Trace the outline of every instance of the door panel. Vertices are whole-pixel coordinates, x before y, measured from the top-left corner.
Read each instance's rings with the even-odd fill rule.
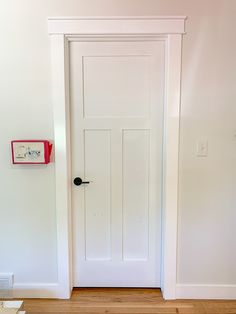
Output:
[[[149,226],[148,220],[149,206],[149,130],[123,130],[123,186],[123,256],[124,260],[148,260],[148,242],[149,236],[148,232]]]
[[[142,116],[140,117],[148,116],[149,102],[149,58],[146,56],[129,56],[123,55],[121,56],[109,56],[83,57],[83,71],[84,93],[84,107],[85,117],[113,117]]]
[[[73,214],[73,234],[74,286],[93,286],[156,287],[160,286],[161,233],[162,148],[163,126],[164,70],[164,41],[149,42],[133,41],[94,42],[70,42],[70,84],[72,148],[72,173],[74,177],[79,176],[85,181],[91,181],[88,185],[73,186],[72,198]]]
[[[110,130],[84,130],[84,152],[85,160],[84,164],[85,176],[91,180],[90,185],[84,191],[85,202],[84,206],[85,214],[85,256],[86,260],[109,260],[111,257],[111,240],[110,231],[111,227],[110,223],[111,211],[111,187],[110,148]]]

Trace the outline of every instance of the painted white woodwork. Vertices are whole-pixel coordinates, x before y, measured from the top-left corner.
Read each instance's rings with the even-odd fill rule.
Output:
[[[122,145],[122,150],[123,158],[122,163],[123,183],[123,259],[127,261],[130,260],[148,260],[149,256],[149,250],[152,246],[156,247],[158,243],[149,243],[149,231],[151,231],[149,227],[150,220],[149,205],[149,178],[151,169],[149,160],[150,154],[150,130],[144,129],[142,130],[123,130]],[[155,186],[157,194],[161,186]],[[155,209],[158,209],[159,205],[154,203]],[[159,147],[159,153],[162,154],[162,147]],[[160,227],[158,223],[153,228]],[[160,252],[158,258],[160,261]]]
[[[73,17],[69,18],[67,17],[49,18],[49,34],[74,34],[78,33],[87,35],[94,34],[104,35],[113,34],[134,34],[177,34],[184,33],[184,24],[185,16],[142,16],[124,17],[120,16],[114,17],[108,16],[110,17],[94,17],[90,18],[84,17]]]
[[[80,176],[85,181],[93,181],[86,185],[73,187],[73,196],[74,248],[74,286],[93,286],[160,287],[161,241],[161,212],[163,120],[165,69],[165,41],[124,41],[120,40],[111,42],[69,42],[70,60],[70,90],[72,150],[72,172],[74,177]]]
[[[163,224],[162,228],[163,232],[163,264],[162,279],[163,277],[162,289],[164,298],[170,299],[175,297],[177,270],[177,233],[178,211],[178,189],[179,149],[179,141],[180,93],[181,69],[181,44],[182,40],[181,35],[169,35],[166,47],[166,98],[164,126],[165,133],[164,138],[164,157],[163,178]]]
[[[176,286],[176,298],[179,299],[214,299],[235,300],[236,290],[236,285],[233,285],[225,284],[226,285],[220,284],[178,284]]]
[[[51,37],[51,55],[52,77],[52,91],[54,110],[54,132],[55,148],[54,147],[55,156],[56,191],[60,193],[56,193],[57,223],[57,237],[58,245],[57,249],[58,275],[59,292],[57,293],[62,297],[69,298],[71,293],[70,254],[71,254],[70,247],[71,238],[69,229],[71,213],[71,198],[70,185],[69,183],[71,179],[70,174],[70,138],[68,137],[69,131],[69,107],[67,67],[68,58],[66,54],[66,43],[63,35],[59,35]],[[62,294],[59,293],[61,289]]]
[[[83,56],[83,93],[84,97],[83,101],[84,109],[84,114],[86,118],[93,117],[135,117],[148,117],[149,111],[147,104],[149,96],[149,56],[123,55],[106,56],[102,55],[100,56]],[[117,75],[109,75],[114,72]],[[117,81],[117,77],[123,78]]]
[[[88,178],[85,180],[91,180],[90,184],[84,187],[84,206],[85,224],[82,229],[79,223],[76,228],[81,228],[79,235],[82,241],[84,235],[85,245],[85,250],[83,256],[87,261],[106,260],[111,260],[111,224],[110,226],[111,218],[111,158],[110,154],[111,146],[110,130],[84,130],[84,142],[78,143],[77,140],[76,134],[74,134],[75,138],[73,140],[73,151],[74,149],[74,145],[80,149],[84,156],[84,166],[81,172],[81,177]],[[81,160],[73,160],[74,163],[81,162]],[[73,204],[78,211],[79,206]],[[73,193],[76,193],[75,188]]]
[[[178,159],[179,125],[180,87],[181,43],[181,36],[184,32],[184,25],[185,17],[120,17],[115,19],[111,17],[110,19],[102,18],[91,19],[81,18],[73,18],[74,23],[69,19],[49,18],[49,31],[52,41],[53,78],[54,98],[54,116],[55,135],[57,139],[55,156],[56,160],[56,188],[58,221],[57,219],[58,241],[58,271],[60,296],[68,297],[71,287],[71,234],[69,230],[71,230],[70,216],[71,210],[70,204],[71,176],[68,166],[69,157],[68,153],[70,145],[69,119],[68,112],[69,108],[68,91],[69,80],[67,75],[68,63],[68,42],[95,40],[94,39],[107,41],[124,36],[128,39],[132,38],[150,40],[150,38],[157,39],[161,37],[165,40],[165,76],[164,133],[164,146],[163,181],[164,185],[162,197],[163,201],[162,205],[163,215],[162,223],[163,227],[162,257],[162,281],[161,286],[165,299],[175,299],[176,271],[177,217]],[[123,21],[134,21],[127,23]]]
[[[38,298],[40,295],[40,298],[63,298],[64,295],[66,295],[59,284],[60,283],[42,283],[44,284],[36,283],[14,283],[13,290],[13,297],[16,298],[21,298],[22,296],[25,298]]]

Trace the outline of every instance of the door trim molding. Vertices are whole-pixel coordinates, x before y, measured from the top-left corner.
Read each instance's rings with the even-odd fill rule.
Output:
[[[69,298],[72,290],[72,249],[71,196],[71,186],[72,182],[71,173],[70,138],[69,78],[68,67],[69,61],[68,50],[70,41],[91,37],[104,38],[124,36],[149,39],[161,37],[166,42],[165,60],[166,64],[165,73],[164,133],[163,191],[162,226],[163,231],[162,240],[162,281],[161,288],[165,299],[176,299],[177,240],[178,187],[179,124],[180,110],[181,57],[182,53],[182,34],[184,34],[186,16],[156,16],[144,17],[76,17],[68,18],[64,17],[48,18],[48,30],[51,40],[52,94],[54,117],[55,158],[56,192],[57,236],[58,282],[61,298]]]

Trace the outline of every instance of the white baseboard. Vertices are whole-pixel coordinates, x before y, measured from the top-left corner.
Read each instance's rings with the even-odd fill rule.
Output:
[[[62,299],[67,297],[63,294],[63,292],[58,283],[47,283],[43,284],[37,283],[31,283],[27,284],[15,283],[13,286],[13,297],[16,298],[62,298]]]
[[[176,299],[226,299],[231,300],[236,299],[236,285],[212,285],[190,284],[176,284]],[[60,287],[58,283],[50,283],[40,284],[36,283],[26,284],[21,284],[15,283],[13,289],[13,298],[47,298],[68,299],[68,294],[64,291]]]
[[[176,299],[228,299],[233,300],[231,299],[236,299],[236,285],[212,285],[190,284],[177,284],[176,287]]]

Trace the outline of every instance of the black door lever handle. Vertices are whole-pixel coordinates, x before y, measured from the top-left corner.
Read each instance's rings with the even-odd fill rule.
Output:
[[[77,186],[81,185],[82,184],[88,184],[91,182],[87,181],[81,181],[83,180],[79,177],[76,177],[73,181],[73,183]]]

